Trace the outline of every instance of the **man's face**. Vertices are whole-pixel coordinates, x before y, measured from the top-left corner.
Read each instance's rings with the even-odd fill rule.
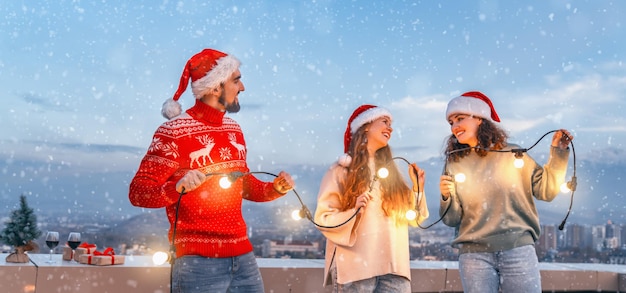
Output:
[[[222,91],[220,96],[218,102],[225,107],[225,110],[229,113],[237,113],[240,109],[240,105],[238,99],[238,94],[246,90],[243,83],[241,80],[241,74],[239,70],[235,70],[228,80],[221,85]]]

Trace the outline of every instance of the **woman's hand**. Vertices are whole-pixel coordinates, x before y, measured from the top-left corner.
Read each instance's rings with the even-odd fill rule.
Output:
[[[413,186],[412,190],[415,192],[424,192],[425,176],[425,172],[424,170],[419,168],[416,163],[413,163],[409,165],[409,170],[408,170]]]
[[[452,176],[448,175],[442,175],[440,178],[440,185],[439,183],[440,191],[443,200],[447,200],[455,190],[455,184]]]
[[[562,149],[566,149],[574,137],[572,136],[570,132],[564,129],[559,129],[561,130],[556,131],[554,135],[553,134],[552,144],[550,144],[554,147],[558,147]]]
[[[366,207],[368,202],[371,198],[371,196],[366,192],[357,197],[355,205],[355,209],[364,208]]]

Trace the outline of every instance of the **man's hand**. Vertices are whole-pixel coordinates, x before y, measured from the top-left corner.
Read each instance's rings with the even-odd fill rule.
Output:
[[[281,171],[275,179],[274,178],[273,185],[274,189],[281,194],[285,194],[291,190],[295,185],[295,184],[291,176],[287,173],[283,171]]]
[[[179,193],[184,193],[189,192],[195,189],[201,185],[206,179],[205,174],[200,171],[196,170],[190,170],[177,182],[176,187],[176,191]]]

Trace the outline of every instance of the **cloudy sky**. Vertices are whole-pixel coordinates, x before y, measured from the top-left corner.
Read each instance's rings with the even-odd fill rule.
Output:
[[[391,143],[395,153],[415,162],[440,156],[444,138],[451,133],[444,117],[446,102],[465,91],[479,90],[491,97],[512,141],[528,148],[548,131],[566,127],[575,135],[576,151],[583,157],[625,147],[626,141],[625,101],[626,85],[626,31],[623,17],[626,13],[626,1],[329,1],[269,1],[57,1],[5,1],[0,8],[0,86],[2,95],[0,152],[5,160],[2,176],[36,176],[24,173],[10,163],[19,160],[42,161],[66,166],[78,174],[84,169],[135,170],[158,125],[166,120],[160,116],[161,104],[175,92],[183,67],[190,56],[209,46],[239,57],[246,91],[240,94],[241,112],[233,116],[244,128],[253,170],[286,164],[331,164],[343,150],[343,135],[348,117],[356,107],[367,102],[388,108],[394,115],[394,131]],[[180,100],[186,109],[194,103],[189,89]],[[550,142],[546,138],[536,147],[546,151]]]

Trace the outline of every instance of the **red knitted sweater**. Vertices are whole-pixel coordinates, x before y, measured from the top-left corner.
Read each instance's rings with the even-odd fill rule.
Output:
[[[250,174],[245,175],[234,182],[230,188],[222,189],[218,183],[221,176],[208,176],[207,180],[198,188],[181,196],[175,189],[176,182],[190,169],[197,169],[206,174],[211,173],[249,172],[246,162],[246,148],[243,134],[239,125],[231,118],[224,116],[224,113],[196,100],[196,104],[178,117],[164,123],[156,130],[151,144],[136,173],[130,184],[129,191],[130,202],[135,206],[147,208],[165,208],[171,226],[169,236],[171,241],[175,218],[177,201],[181,199],[175,238],[177,256],[188,255],[199,255],[207,257],[229,257],[249,253],[253,248],[247,236],[247,228],[242,215],[242,199],[260,202],[272,200],[281,196],[273,187],[272,182],[262,182]]]

